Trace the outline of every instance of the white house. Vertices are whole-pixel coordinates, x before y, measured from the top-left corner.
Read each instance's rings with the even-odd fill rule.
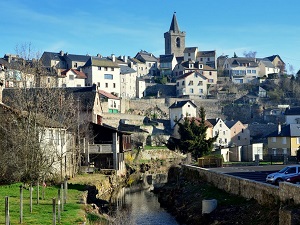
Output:
[[[175,120],[179,120],[180,118],[189,117],[196,117],[197,115],[197,106],[190,100],[186,100],[184,101],[175,101],[169,108],[169,113],[171,128],[173,129],[175,124]]]
[[[216,51],[214,50],[210,50],[212,51],[200,51],[198,52],[196,57],[196,61],[200,61],[199,62],[204,64],[214,69],[217,69],[216,66],[217,68],[216,64],[217,66],[216,59]]]
[[[83,72],[73,69],[70,69],[62,71],[60,76],[58,76],[58,87],[84,87],[85,85],[85,79],[87,78],[85,74]]]
[[[137,72],[133,69],[127,66],[121,65],[119,65],[120,69],[120,93],[121,93],[120,97],[128,99],[137,97],[136,96],[136,86]]]
[[[145,96],[146,84],[145,80],[140,78],[137,78],[136,83],[136,96],[137,98],[141,98]]]
[[[149,74],[153,76],[157,74],[158,68],[158,59],[151,53],[149,53],[145,51],[139,51],[134,58],[143,63],[144,63],[144,66],[137,69],[138,74],[148,75]],[[144,72],[140,72],[141,69]]]
[[[96,84],[98,88],[107,92],[112,93],[117,96],[120,96],[121,92],[120,87],[120,68],[118,64],[111,60],[105,58],[95,57],[90,57],[90,58],[87,62],[83,67],[83,71],[87,77],[86,82],[86,86],[91,86],[92,84]]]
[[[259,60],[258,64],[259,68],[259,75],[260,77],[267,76],[267,78],[269,74],[274,74],[274,73],[278,74],[280,71],[280,69],[279,68],[274,66],[271,61],[267,59],[262,59],[264,60]]]
[[[204,76],[202,75],[198,72],[189,72],[181,76],[176,79],[176,90],[177,96],[182,96],[186,95],[191,96],[198,96],[202,97],[206,95],[207,95],[207,89],[208,79]]]
[[[168,55],[160,55],[159,63],[159,67],[161,75],[170,76],[174,75],[173,74],[173,70],[177,63],[176,56],[175,58],[174,54],[170,54]]]
[[[196,59],[198,48],[196,47],[186,47],[184,50],[184,61],[195,61],[193,62],[197,61]]]
[[[102,110],[103,108],[104,112],[113,113],[117,113],[121,112],[121,103],[120,98],[117,97],[103,90],[98,90],[99,93],[102,106]]]

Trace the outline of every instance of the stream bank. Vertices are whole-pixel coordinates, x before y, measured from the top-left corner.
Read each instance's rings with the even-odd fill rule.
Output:
[[[279,217],[278,213],[279,207],[260,205],[254,200],[250,199],[245,199],[241,197],[229,194],[212,186],[204,181],[198,180],[186,179],[181,173],[181,166],[169,168],[168,180],[167,184],[154,190],[158,197],[161,206],[171,213],[180,223],[188,225],[222,225],[229,224],[227,225],[237,224],[250,225],[254,224],[259,225],[279,225]],[[209,214],[202,214],[202,201],[207,199],[217,199],[217,208]]]

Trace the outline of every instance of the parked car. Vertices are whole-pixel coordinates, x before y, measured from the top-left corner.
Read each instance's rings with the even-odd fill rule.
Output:
[[[296,165],[297,166],[288,166],[284,168],[279,171],[268,175],[266,179],[266,182],[274,184],[278,184],[278,183],[286,180],[290,177],[297,175],[300,171],[300,166]]]
[[[285,181],[296,184],[300,184],[300,174],[298,174],[287,178]]]

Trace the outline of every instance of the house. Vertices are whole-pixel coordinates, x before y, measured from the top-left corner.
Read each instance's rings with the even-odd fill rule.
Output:
[[[184,61],[195,61],[193,62],[197,61],[196,58],[198,50],[198,48],[196,47],[186,47],[184,50]]]
[[[189,72],[181,76],[176,79],[176,93],[178,97],[185,96],[192,96],[203,97],[207,95],[207,87],[208,81],[206,77],[202,75],[198,72]]]
[[[278,126],[278,130],[273,132],[268,135],[268,154],[274,155],[281,154],[285,154],[291,156],[296,156],[300,145],[300,125],[298,124],[290,124],[283,126],[282,127],[280,123]]]
[[[217,119],[208,119],[208,120],[213,126],[213,136],[218,136],[218,137],[215,143],[215,147],[221,148],[228,147],[231,140],[231,133],[230,128],[228,128],[225,122],[220,118],[215,118]]]
[[[169,108],[169,113],[171,129],[173,129],[175,124],[175,120],[178,120],[182,118],[189,117],[196,117],[197,115],[197,107],[192,100],[185,100],[183,101],[175,101]]]
[[[133,69],[127,66],[123,65],[119,65],[120,69],[120,94],[121,92],[120,97],[123,98],[128,99],[135,98],[137,93],[136,87],[137,79],[137,72]]]
[[[103,112],[114,113],[120,113],[121,111],[121,102],[120,98],[117,97],[103,90],[98,90],[98,92],[100,96],[101,103],[101,107],[103,111]]]
[[[137,90],[136,96],[137,98],[141,98],[145,97],[146,83],[144,79],[139,77],[136,80],[136,92]]]
[[[286,73],[285,64],[284,62],[279,55],[273,55],[265,58],[272,62],[273,65],[277,68],[279,68],[280,72],[278,73],[282,74]]]
[[[93,123],[89,123],[89,132],[86,133],[85,140],[87,140],[84,151],[82,153],[84,159],[82,163],[87,167],[91,167],[95,171],[99,170],[104,172],[108,171],[114,171],[118,175],[124,175],[126,172],[124,157],[124,153],[131,150],[131,142],[130,133],[122,132],[116,129],[105,124],[100,125]]]
[[[268,77],[269,74],[277,74],[281,71],[280,70],[277,66],[276,68],[271,61],[266,59],[260,59],[262,60],[258,60],[259,74],[258,72],[259,77],[264,77],[264,76]]]
[[[226,58],[222,69],[223,69],[225,75],[229,77],[235,83],[249,83],[257,80],[259,69],[259,68],[258,64],[254,58],[238,57],[234,57],[236,58]]]
[[[300,124],[300,107],[287,107],[285,110],[284,114],[285,118],[285,123],[288,124]]]
[[[152,53],[148,53],[147,51],[140,50],[142,51],[138,52],[134,58],[135,58],[141,62],[145,64],[145,67],[141,67],[141,70],[145,70],[144,74],[146,75],[149,74],[153,76],[156,76],[158,72],[158,60]],[[139,73],[139,70],[136,71]]]
[[[174,54],[171,54],[167,55],[160,55],[159,62],[159,67],[160,73],[162,76],[173,77],[173,70],[177,63],[176,56],[175,58]]]
[[[85,85],[85,79],[87,78],[85,74],[82,72],[75,69],[69,69],[61,72],[60,76],[58,76],[58,87],[84,87]]]
[[[230,132],[230,139],[228,143],[228,146],[243,146],[250,145],[250,131],[247,126],[243,124],[239,121],[225,121],[226,126],[229,128]]]
[[[86,75],[87,77],[86,82],[86,86],[90,86],[94,84],[96,84],[98,88],[105,91],[113,94],[117,96],[120,96],[121,92],[120,87],[120,67],[118,64],[111,60],[105,58],[95,57],[90,57],[90,58],[82,68],[82,70]]]
[[[214,50],[210,50],[212,51],[198,51],[197,53],[196,60],[194,61],[199,61],[199,62],[204,64],[214,69],[217,69],[217,64],[216,51]]]

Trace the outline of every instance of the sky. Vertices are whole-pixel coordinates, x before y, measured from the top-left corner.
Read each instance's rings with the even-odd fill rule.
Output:
[[[174,0],[84,0],[1,0],[0,5],[1,10],[0,17],[0,28],[1,32],[0,45],[0,58],[7,54],[19,54],[23,48],[30,46],[31,51],[40,56],[44,51],[57,52],[61,50],[72,54],[109,56],[113,53],[117,56],[124,55],[134,57],[141,49],[152,53],[158,57],[164,53],[164,33],[169,30],[173,14],[175,11],[180,30],[186,32],[186,47],[198,47],[199,51],[216,50],[217,56],[226,55],[233,57],[234,53],[242,57],[244,52],[252,51],[257,52],[256,57],[261,58],[273,55],[279,55],[286,64],[289,73],[296,73],[300,68],[300,0],[294,0],[195,0],[184,1]]]

